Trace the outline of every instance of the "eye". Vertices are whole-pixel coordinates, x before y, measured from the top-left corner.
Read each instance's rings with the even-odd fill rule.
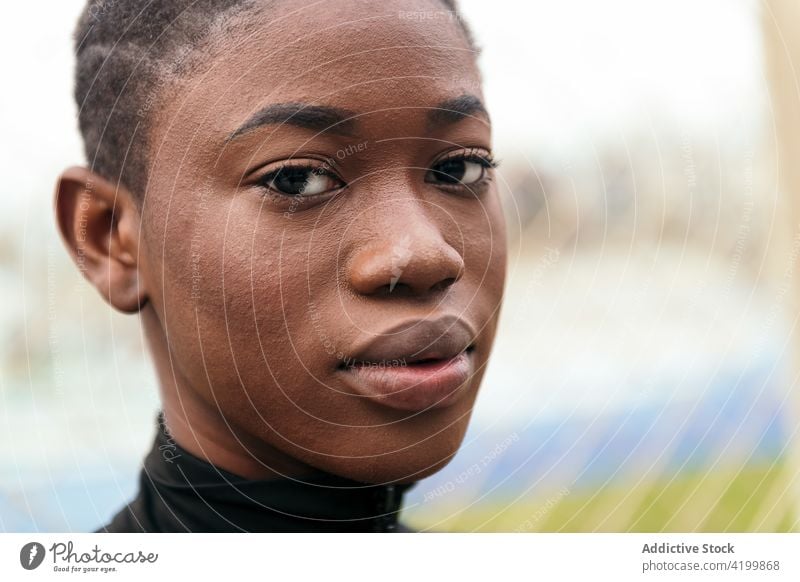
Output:
[[[321,168],[309,166],[284,166],[263,176],[258,182],[261,186],[284,196],[293,197],[309,197],[318,195],[341,188],[345,185],[340,179],[331,173]]]
[[[490,155],[481,155],[473,152],[456,155],[435,164],[428,172],[426,176],[426,181],[443,185],[456,186],[467,186],[477,184],[486,178],[487,170],[496,166]]]

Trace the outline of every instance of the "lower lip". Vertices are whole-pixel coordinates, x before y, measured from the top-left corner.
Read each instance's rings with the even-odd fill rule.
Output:
[[[448,360],[441,360],[424,363],[393,366],[387,365],[360,365],[343,369],[357,393],[381,404],[400,410],[415,411],[442,407],[452,404],[464,389],[473,373],[473,364],[471,351],[466,351]]]

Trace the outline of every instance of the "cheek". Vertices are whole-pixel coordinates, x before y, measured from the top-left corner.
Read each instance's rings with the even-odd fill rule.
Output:
[[[165,300],[162,310],[176,358],[192,386],[206,386],[206,396],[221,405],[267,409],[286,407],[314,408],[318,398],[312,398],[318,385],[323,391],[331,355],[326,354],[325,339],[336,332],[319,323],[320,333],[314,333],[314,305],[327,306],[332,303],[319,294],[335,293],[335,260],[329,261],[323,255],[324,249],[309,249],[310,236],[296,234],[287,229],[284,217],[259,209],[258,205],[245,199],[207,211],[194,225],[177,220],[169,226],[165,240],[164,278]],[[330,320],[327,312],[320,318]]]
[[[490,355],[498,325],[505,287],[507,255],[507,241],[505,220],[498,197],[492,192],[485,199],[484,204],[468,217],[464,217],[462,224],[465,240],[465,291],[469,296],[464,298],[469,305],[468,309],[479,323],[481,340],[475,355],[481,369],[485,371],[485,365]]]
[[[476,299],[492,303],[491,308],[495,308],[502,299],[506,272],[507,250],[507,240],[505,219],[497,194],[492,191],[485,199],[484,204],[469,216],[463,218],[462,229],[464,240],[465,262],[467,275],[477,288]]]

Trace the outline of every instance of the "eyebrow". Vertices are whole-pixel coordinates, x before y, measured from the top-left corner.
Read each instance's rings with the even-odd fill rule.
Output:
[[[351,135],[354,123],[354,113],[343,109],[327,106],[312,105],[296,102],[270,104],[254,114],[240,126],[228,137],[228,141],[235,139],[259,127],[272,124],[287,124],[306,129],[319,132],[330,132],[347,136]]]
[[[454,98],[443,101],[433,108],[428,113],[428,119],[429,125],[435,127],[458,122],[466,117],[471,117],[479,115],[490,121],[489,114],[482,102],[477,96],[470,94],[465,94]]]
[[[323,105],[313,105],[297,102],[270,104],[252,115],[227,138],[229,142],[257,128],[272,124],[288,124],[305,129],[320,132],[329,132],[346,136],[352,136],[355,123],[355,114],[349,110]],[[475,95],[466,94],[440,102],[427,112],[428,125],[434,127],[455,123],[465,118],[480,115],[489,121],[489,115],[481,100]]]

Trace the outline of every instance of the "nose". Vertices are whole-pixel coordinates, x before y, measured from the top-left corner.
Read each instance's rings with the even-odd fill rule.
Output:
[[[462,277],[464,270],[464,259],[444,238],[439,227],[422,212],[403,212],[407,215],[399,220],[396,208],[384,229],[358,249],[350,263],[348,277],[353,288],[360,294],[368,296],[395,296],[408,295],[419,296],[445,289],[452,285]]]

